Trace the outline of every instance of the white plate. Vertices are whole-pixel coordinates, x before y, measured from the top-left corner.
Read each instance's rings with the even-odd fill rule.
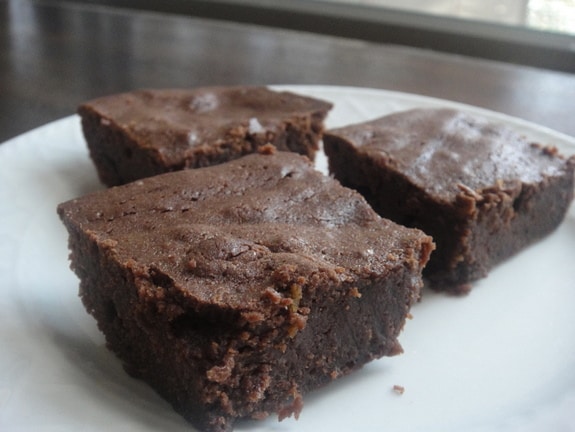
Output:
[[[466,297],[456,298],[427,292],[423,302],[416,305],[401,338],[405,354],[375,361],[356,373],[308,396],[300,420],[242,422],[236,430],[265,431],[375,431],[575,431],[575,326],[575,210],[573,206],[558,231],[497,268]],[[66,234],[54,211],[58,203],[84,193],[100,188],[81,135],[78,118],[73,116],[31,131],[0,146],[0,431],[149,431],[156,430],[189,431],[190,427],[144,384],[126,376],[117,360],[106,348],[92,318],[85,312],[77,296],[78,281],[68,268]],[[453,106],[482,114],[515,127],[535,139],[555,145],[566,154],[575,154],[575,140],[530,123],[491,112],[445,101],[400,93],[356,88],[301,86],[280,86],[301,93],[330,100],[336,104],[327,122],[329,128],[416,106]],[[392,390],[395,384],[406,388],[401,396]],[[325,171],[325,159],[318,162]]]

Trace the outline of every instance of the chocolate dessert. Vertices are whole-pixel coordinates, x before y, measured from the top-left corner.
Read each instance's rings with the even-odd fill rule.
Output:
[[[146,381],[194,426],[205,431],[230,431],[237,418],[261,419],[276,412],[280,419],[301,412],[303,395],[357,369],[373,359],[401,353],[398,337],[413,302],[420,298],[421,273],[435,244],[419,230],[403,227],[378,216],[358,193],[317,172],[307,158],[293,153],[272,151],[268,154],[253,154],[224,164],[154,176],[62,203],[57,210],[70,235],[71,266],[80,280],[80,296],[88,312],[95,317],[110,349],[120,357],[129,373]]]
[[[433,288],[458,293],[468,292],[471,282],[486,276],[492,267],[553,231],[562,221],[573,197],[574,157],[564,159],[554,148],[535,143],[510,128],[496,124],[480,117],[449,109],[416,109],[390,115],[363,123],[328,131],[324,137],[324,146],[329,162],[329,169],[342,184],[360,191],[379,214],[409,227],[417,227],[433,237],[437,247],[424,273]]]
[[[307,156],[313,160],[324,128],[323,121],[332,105],[327,102],[287,92],[278,92],[262,87],[205,87],[185,90],[180,89],[143,90],[103,97],[85,103],[79,107],[78,112],[81,117],[83,132],[92,158],[102,182],[109,186],[118,185],[157,174],[188,168],[197,168],[225,162],[256,151],[264,145],[271,144],[283,151],[293,151]]]

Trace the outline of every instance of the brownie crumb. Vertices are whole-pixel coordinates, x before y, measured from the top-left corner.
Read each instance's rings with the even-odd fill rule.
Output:
[[[277,148],[273,145],[268,143],[259,148],[258,151],[260,154],[267,155],[275,154],[277,150]]]
[[[399,395],[403,395],[405,391],[405,388],[403,386],[399,385],[394,385],[393,388],[392,388],[395,393]]]

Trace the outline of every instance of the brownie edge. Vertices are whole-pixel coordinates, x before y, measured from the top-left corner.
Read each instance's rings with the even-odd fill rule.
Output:
[[[398,337],[411,306],[419,297],[422,284],[421,273],[434,247],[431,238],[418,230],[406,228],[378,216],[360,195],[315,170],[308,159],[293,153],[279,152],[272,154],[254,154],[221,165],[160,175],[91,194],[59,205],[58,212],[69,233],[71,266],[80,280],[80,296],[88,312],[94,316],[106,338],[108,347],[120,357],[129,373],[146,381],[195,427],[208,432],[230,431],[238,418],[262,419],[276,412],[280,418],[300,414],[304,395],[381,357],[401,353]]]
[[[101,181],[108,186],[119,185],[142,178],[182,169],[203,167],[218,164],[255,152],[264,145],[271,144],[283,151],[291,151],[308,156],[313,161],[324,129],[324,119],[333,105],[329,102],[288,92],[274,91],[265,87],[245,86],[221,86],[186,89],[148,89],[110,95],[85,102],[78,109],[87,146]]]

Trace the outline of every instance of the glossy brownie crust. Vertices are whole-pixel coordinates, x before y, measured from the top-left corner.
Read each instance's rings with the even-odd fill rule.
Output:
[[[256,151],[263,145],[272,144],[282,151],[293,151],[307,156],[313,160],[324,128],[323,121],[332,106],[327,102],[286,92],[276,92],[263,87],[207,87],[186,90],[180,89],[142,90],[99,98],[85,103],[78,109],[86,142],[102,183],[109,186],[118,185],[149,176],[182,169],[203,167],[225,162]]]
[[[57,210],[68,230],[72,267],[80,279],[80,294],[86,308],[95,317],[111,348],[123,361],[128,372],[147,381],[197,428],[207,431],[228,431],[237,418],[262,418],[277,412],[281,418],[300,412],[304,394],[354,370],[373,359],[402,352],[397,339],[412,303],[418,299],[422,283],[421,273],[434,246],[430,238],[418,230],[405,228],[378,216],[360,195],[315,170],[307,158],[293,153],[281,152],[267,155],[256,154],[213,167],[171,173],[145,179],[61,204]]]
[[[564,159],[554,149],[533,143],[512,130],[464,113],[446,109],[417,109],[394,114],[364,123],[329,131],[324,138],[324,147],[329,160],[329,169],[344,185],[360,191],[380,214],[406,226],[417,227],[433,237],[437,247],[424,273],[434,289],[463,293],[470,289],[469,283],[485,276],[493,266],[554,230],[563,220],[573,196],[573,174],[575,159]]]

